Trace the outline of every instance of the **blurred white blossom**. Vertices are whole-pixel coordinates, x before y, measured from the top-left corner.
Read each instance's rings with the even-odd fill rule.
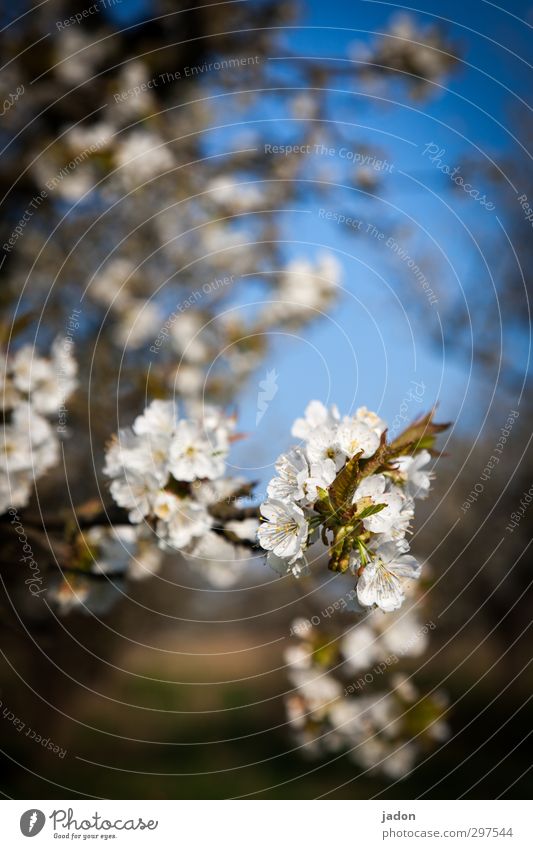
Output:
[[[77,386],[77,365],[72,353],[72,344],[65,338],[57,338],[53,344],[50,358],[39,356],[31,345],[25,345],[13,356],[8,358],[1,353],[3,385],[2,402],[3,424],[0,457],[0,513],[10,507],[23,507],[29,502],[35,481],[57,464],[59,457],[59,443],[57,434],[48,421],[53,416],[59,417],[66,401]]]

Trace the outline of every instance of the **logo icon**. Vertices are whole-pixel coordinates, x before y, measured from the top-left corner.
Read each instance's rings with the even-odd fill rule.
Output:
[[[259,382],[259,390],[257,400],[256,427],[259,424],[269,406],[269,402],[273,400],[278,390],[278,385],[277,383],[278,375],[275,369],[266,372],[265,379]]]
[[[22,814],[20,821],[20,829],[23,835],[27,837],[32,837],[36,835],[41,831],[45,824],[46,818],[44,813],[37,809],[30,809]]]

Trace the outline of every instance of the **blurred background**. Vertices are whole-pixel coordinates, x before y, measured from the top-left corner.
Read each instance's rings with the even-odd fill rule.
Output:
[[[57,419],[61,461],[37,482],[31,502],[19,513],[49,591],[46,600],[32,596],[21,578],[20,546],[7,517],[2,518],[0,722],[4,796],[19,798],[318,798],[527,798],[531,793],[531,582],[529,578],[532,474],[529,382],[532,200],[530,79],[532,6],[520,0],[501,8],[486,1],[418,4],[417,10],[379,1],[229,2],[198,6],[192,2],[82,1],[2,6],[1,13],[1,336],[8,357],[30,344],[46,357],[55,338],[69,335],[78,364],[78,387],[67,400],[66,427]],[[150,399],[173,396],[182,404],[210,400],[236,412],[245,438],[233,446],[229,471],[257,483],[245,505],[260,504],[277,455],[291,444],[290,426],[314,397],[347,413],[364,404],[388,421],[393,434],[438,402],[438,418],[454,423],[442,440],[432,495],[419,510],[411,548],[427,565],[420,620],[435,623],[426,652],[402,663],[423,694],[445,691],[448,736],[427,749],[403,779],[362,767],[341,750],[311,759],[290,734],[283,700],[292,690],[284,659],[294,618],[318,615],[331,600],[329,580],[280,579],[256,557],[245,567],[191,564],[169,555],[148,581],[131,574],[94,577],[83,572],[72,553],[72,516],[91,518],[111,500],[101,469],[109,436],[132,422]],[[259,395],[266,380],[272,397],[258,422]],[[351,628],[350,614],[337,614],[334,628]]]

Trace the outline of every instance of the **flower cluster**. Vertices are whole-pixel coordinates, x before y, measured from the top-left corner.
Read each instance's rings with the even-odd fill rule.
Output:
[[[365,619],[338,639],[319,629],[302,629],[297,621],[293,624],[292,633],[306,632],[285,653],[289,679],[294,689],[286,698],[287,715],[295,739],[306,754],[317,757],[344,750],[360,766],[396,779],[407,774],[423,749],[448,737],[448,726],[442,717],[446,702],[444,694],[421,695],[409,677],[394,668],[401,658],[417,656],[426,649],[428,626],[422,626],[413,607],[384,617],[377,611],[368,612]],[[353,683],[353,675],[373,663],[373,669]],[[385,685],[385,676],[391,677]]]
[[[1,404],[3,421],[2,438],[2,449],[0,453],[0,514],[10,506],[23,507],[28,503],[35,481],[56,464],[59,456],[59,444],[57,436],[47,419],[59,413],[68,397],[76,387],[77,366],[66,339],[58,339],[52,345],[51,358],[39,357],[31,345],[23,346],[11,359],[0,353],[3,392]]]
[[[335,257],[331,254],[324,252],[319,255],[314,263],[304,258],[293,259],[283,270],[280,276],[276,300],[266,305],[260,317],[267,327],[277,323],[289,326],[309,321],[312,317],[328,310],[338,297],[341,279],[341,268]]]
[[[200,559],[234,559],[235,555],[230,540],[255,538],[258,521],[242,520],[224,521],[216,514],[219,504],[246,486],[242,479],[225,477],[227,455],[234,435],[235,421],[216,408],[204,406],[201,415],[188,418],[179,418],[177,405],[172,401],[154,400],[134,422],[132,428],[121,430],[108,446],[104,471],[112,479],[110,490],[115,503],[127,510],[130,522],[137,525],[145,521],[157,533],[160,548],[178,550]]]
[[[416,18],[407,13],[400,13],[392,17],[387,31],[370,44],[357,44],[353,46],[352,55],[361,62],[365,62],[364,75],[377,80],[384,72],[388,73],[399,72],[404,80],[411,85],[413,96],[422,96],[436,83],[440,83],[452,69],[457,61],[456,46],[448,40],[439,27],[420,25]]]
[[[296,420],[291,433],[301,440],[300,445],[279,457],[276,463],[277,476],[270,481],[267,489],[268,499],[260,506],[264,520],[258,531],[259,542],[267,552],[268,563],[278,572],[298,575],[309,567],[309,560],[326,547],[329,553],[329,568],[336,572],[349,572],[357,578],[357,602],[363,607],[379,606],[385,612],[399,608],[404,600],[406,583],[420,576],[420,566],[410,554],[406,535],[413,517],[415,498],[427,496],[432,475],[425,468],[430,460],[436,434],[448,426],[433,423],[432,412],[417,421],[391,443],[387,442],[386,423],[363,406],[354,415],[341,417],[335,406],[328,410],[321,402],[313,401],[308,405],[304,418]]]

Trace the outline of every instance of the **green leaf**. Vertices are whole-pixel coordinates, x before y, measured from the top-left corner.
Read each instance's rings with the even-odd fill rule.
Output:
[[[361,567],[367,566],[368,561],[368,556],[366,548],[363,543],[362,540],[358,537],[355,542],[359,551],[361,562]]]
[[[433,450],[436,439],[436,435],[444,431],[449,428],[451,423],[436,423],[432,420],[435,413],[435,408],[428,413],[416,420],[392,442],[389,448],[389,458],[396,457],[405,454],[414,454],[423,449]]]
[[[318,498],[314,504],[314,508],[319,514],[324,515],[328,515],[332,512],[332,507],[330,502],[329,495],[327,490],[321,487],[317,487]]]
[[[335,479],[328,489],[330,503],[335,513],[340,512],[350,507],[352,503],[355,491],[359,482],[359,462],[362,452],[358,452],[354,457],[347,461],[344,467],[340,470]]]
[[[363,519],[370,516],[380,512],[388,505],[385,504],[370,504],[358,509],[355,518],[359,519]],[[358,506],[362,501],[366,501],[366,499],[362,499],[356,503]]]

